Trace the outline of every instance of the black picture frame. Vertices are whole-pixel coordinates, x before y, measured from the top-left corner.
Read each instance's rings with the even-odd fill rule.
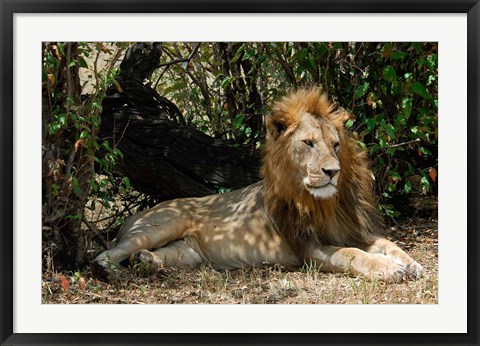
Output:
[[[364,345],[369,344],[478,345],[479,309],[478,293],[479,289],[479,265],[478,251],[480,247],[478,235],[479,195],[479,106],[480,100],[479,79],[479,27],[480,7],[479,0],[296,0],[198,0],[143,0],[139,1],[125,0],[118,1],[100,0],[68,1],[46,0],[0,0],[1,20],[1,53],[0,76],[1,128],[0,185],[1,203],[0,207],[1,281],[1,309],[0,340],[2,345],[56,345],[60,344],[73,345],[143,345],[246,344],[326,344],[353,344]],[[467,13],[468,73],[467,83],[468,93],[468,128],[467,133],[468,153],[468,221],[468,288],[467,333],[461,334],[268,334],[213,334],[96,334],[22,334],[13,332],[13,298],[15,293],[13,289],[13,161],[14,157],[13,136],[13,17],[15,13],[236,13],[250,13]]]

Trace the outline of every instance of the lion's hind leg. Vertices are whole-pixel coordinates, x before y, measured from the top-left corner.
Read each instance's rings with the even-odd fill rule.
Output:
[[[131,220],[129,227],[119,232],[119,239],[114,247],[103,252],[95,258],[92,264],[92,268],[97,275],[110,281],[118,279],[120,272],[120,263],[128,259],[134,254],[141,250],[145,250],[155,248],[160,248],[173,241],[184,237],[189,225],[189,221],[187,217],[176,217],[180,213],[167,210],[158,210],[156,220],[150,215]]]
[[[130,256],[143,248],[148,248],[149,246],[145,237],[137,236],[132,232],[125,237],[121,238],[116,245],[112,248],[103,252],[96,257],[92,263],[92,268],[97,275],[109,281],[117,280],[120,273],[120,263],[129,258]]]
[[[201,256],[189,245],[183,240],[178,240],[170,243],[165,246],[152,251],[144,250],[139,250],[130,257],[130,264],[135,265],[139,264],[156,265],[154,264],[162,265],[166,267],[195,267],[203,263]]]

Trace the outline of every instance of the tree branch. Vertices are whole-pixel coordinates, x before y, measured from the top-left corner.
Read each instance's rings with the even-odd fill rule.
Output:
[[[108,249],[108,245],[106,241],[100,236],[95,226],[92,225],[87,219],[84,213],[82,216],[82,220],[83,222],[87,227],[94,235],[100,242],[106,251]]]
[[[190,62],[194,56],[197,52],[199,48],[201,43],[197,43],[193,50],[188,57],[184,58],[181,58],[170,61],[159,65],[158,68],[163,67],[169,66],[171,65],[180,63],[185,62]]]
[[[420,138],[416,138],[416,139],[408,141],[401,143],[396,144],[388,145],[389,148],[393,148],[398,147],[409,145],[409,144],[421,142],[423,140]]]

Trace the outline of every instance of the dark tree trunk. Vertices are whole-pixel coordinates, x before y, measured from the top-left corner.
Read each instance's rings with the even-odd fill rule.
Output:
[[[251,184],[259,180],[259,153],[235,147],[221,140],[213,138],[191,127],[179,124],[176,120],[182,118],[179,110],[172,102],[161,96],[148,84],[144,84],[145,74],[136,72],[136,67],[140,66],[151,73],[158,64],[161,52],[158,44],[149,45],[144,43],[131,46],[121,66],[121,73],[116,79],[121,88],[111,86],[103,102],[102,120],[99,135],[99,142],[108,141],[111,147],[119,149],[123,155],[123,160],[118,163],[116,168],[120,173],[129,177],[133,187],[142,192],[161,200],[192,196],[202,196],[218,192],[220,188],[235,189]]]
[[[80,95],[80,83],[77,65],[71,66],[71,62],[78,59],[76,43],[64,43],[64,50],[65,56],[61,56],[57,69],[45,71],[50,77],[42,82],[42,122],[43,126],[42,141],[42,188],[43,218],[42,233],[44,246],[49,252],[48,258],[53,259],[58,269],[74,269],[81,268],[85,262],[86,246],[83,233],[80,228],[84,208],[89,194],[89,181],[93,174],[93,164],[92,155],[86,152],[86,148],[75,146],[76,137],[74,128],[62,128],[54,132],[47,131],[47,124],[52,124],[54,112],[66,114],[67,119],[71,112],[81,112]],[[45,54],[48,50],[57,49],[55,54],[60,55],[58,48],[51,44],[45,44],[43,50]],[[45,267],[51,267],[51,263],[44,263]]]

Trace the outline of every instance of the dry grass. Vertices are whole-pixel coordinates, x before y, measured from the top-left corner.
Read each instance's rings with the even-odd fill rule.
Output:
[[[267,268],[253,268],[230,271],[216,271],[206,265],[196,269],[156,268],[152,272],[147,272],[141,268],[124,268],[121,281],[117,283],[106,283],[93,278],[90,271],[79,273],[44,273],[42,285],[42,303],[48,304],[241,304],[438,304],[438,279],[437,272],[438,264],[437,227],[430,221],[426,221],[431,227],[411,226],[401,231],[396,228],[389,229],[389,238],[396,242],[422,264],[425,269],[424,277],[416,281],[409,281],[398,284],[386,284],[382,282],[369,282],[360,277],[354,277],[343,274],[322,273],[317,268],[305,266],[298,271],[287,271],[278,266]]]

